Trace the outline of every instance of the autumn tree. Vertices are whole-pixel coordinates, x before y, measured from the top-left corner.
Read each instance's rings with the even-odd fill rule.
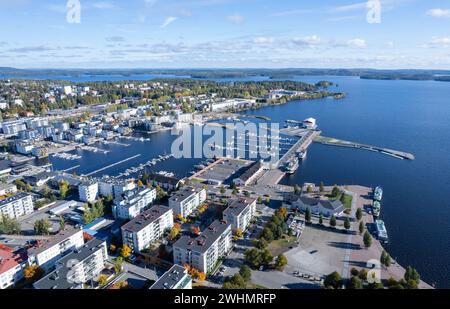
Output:
[[[131,256],[132,250],[126,243],[125,246],[124,244],[120,251],[120,255],[124,258],[126,259],[127,258]]]
[[[59,183],[59,192],[62,199],[65,199],[69,190],[69,185],[67,181],[64,180]]]
[[[35,282],[44,276],[45,272],[42,268],[37,265],[32,265],[25,268],[23,273],[24,275],[25,280],[29,283],[33,283]]]

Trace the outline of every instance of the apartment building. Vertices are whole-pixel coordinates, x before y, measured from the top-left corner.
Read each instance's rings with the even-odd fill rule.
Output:
[[[159,278],[150,288],[151,289],[163,290],[164,289],[192,289],[192,279],[185,268],[179,265],[173,265],[170,269]]]
[[[0,196],[3,196],[15,193],[17,192],[17,187],[15,184],[3,183],[4,184],[0,184]]]
[[[114,200],[113,209],[113,214],[116,219],[122,219],[126,220],[135,218],[137,216],[151,204],[156,198],[156,189],[152,188],[137,188],[130,191],[125,192],[122,196]]]
[[[155,205],[139,215],[128,223],[121,227],[123,244],[126,244],[136,252],[141,251],[146,248],[152,243],[162,237],[165,231],[170,229],[174,226],[173,215],[173,211],[168,207],[159,205]]]
[[[5,289],[14,285],[21,279],[23,278],[23,270],[26,264],[24,254],[13,253],[11,248],[0,248],[0,290]]]
[[[32,213],[34,211],[34,207],[31,195],[24,193],[18,193],[0,201],[0,214],[7,216],[10,218],[18,218],[25,215]]]
[[[71,229],[62,231],[48,240],[39,242],[33,247],[28,250],[28,262],[31,266],[35,264],[45,269],[49,269],[54,266],[54,265],[58,259],[71,250],[81,248],[84,244],[83,231],[78,229]]]
[[[33,284],[35,289],[82,289],[84,284],[97,277],[105,267],[105,263],[108,257],[106,243],[106,241],[95,238],[88,242],[78,249],[74,249],[73,251],[62,258],[56,263],[55,270]]]
[[[174,263],[181,265],[187,264],[196,269],[207,274],[211,272],[217,264],[218,260],[223,257],[227,256],[232,248],[232,235],[231,224],[223,220],[216,220],[205,230],[198,237],[182,236],[173,246]]]
[[[223,213],[223,217],[226,221],[231,223],[233,231],[239,230],[243,232],[247,229],[251,221],[255,214],[256,210],[256,204],[257,200],[253,198],[240,197],[237,199],[231,200],[227,209]]]
[[[96,201],[98,199],[99,191],[99,187],[98,182],[92,181],[90,182],[85,182],[83,183],[78,187],[79,191],[79,199],[84,202],[92,203]]]
[[[206,199],[206,191],[204,188],[196,187],[186,187],[173,194],[169,199],[169,207],[172,208],[175,215],[180,215],[184,217],[187,217],[203,203]]]
[[[21,120],[17,120],[19,121],[13,121],[3,122],[2,125],[2,130],[4,134],[9,135],[16,135],[21,131],[26,130],[27,128],[26,124]]]
[[[132,181],[122,181],[109,178],[104,178],[106,179],[101,179],[99,182],[99,194],[102,196],[106,197],[110,195],[114,198],[119,198],[124,192],[133,190],[136,188],[136,184]]]

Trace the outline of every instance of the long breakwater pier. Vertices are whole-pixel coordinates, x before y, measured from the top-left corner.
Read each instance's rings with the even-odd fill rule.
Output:
[[[337,146],[344,147],[360,149],[376,152],[396,158],[400,159],[413,160],[416,158],[413,154],[401,151],[376,146],[341,140],[327,137],[319,136],[314,137],[314,142],[316,142],[325,145]]]

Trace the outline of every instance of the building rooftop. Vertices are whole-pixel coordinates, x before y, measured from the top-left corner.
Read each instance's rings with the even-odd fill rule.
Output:
[[[29,249],[28,250],[28,255],[30,256],[32,255],[36,255],[60,243],[66,239],[83,230],[77,229],[69,229],[60,232],[54,236],[47,240],[42,240],[38,241],[36,245]]]
[[[144,212],[140,214],[132,220],[122,226],[122,230],[124,230],[135,233],[138,232],[144,228],[157,220],[162,216],[172,210],[168,207],[159,205],[155,205],[149,209]]]
[[[183,201],[185,200],[194,194],[195,194],[201,191],[203,189],[198,187],[188,186],[190,187],[185,187],[176,192],[170,197],[169,201],[176,202]]]
[[[318,206],[319,204],[323,207],[334,211],[339,209],[343,207],[343,203],[338,200],[331,201],[329,200],[321,200],[319,199],[302,196],[301,196],[298,201],[304,205],[313,207],[314,206]]]
[[[105,241],[95,238],[88,242],[82,247],[74,250],[70,253],[62,258],[57,262],[56,269],[52,272],[35,283],[34,284],[35,289],[73,289],[82,283],[78,282],[73,282],[69,280],[70,276],[71,267],[71,261],[82,262],[91,256],[95,252],[103,248]]]
[[[238,216],[251,204],[257,201],[255,200],[257,199],[246,197],[240,197],[238,198],[230,201],[229,206],[229,207],[224,210],[223,214],[225,215],[229,215]]]
[[[24,262],[26,258],[25,254],[20,254],[14,253],[12,249],[5,246],[1,246],[0,249],[0,274],[2,274],[11,269]]]
[[[216,220],[208,227],[202,232],[200,236],[194,237],[187,236],[183,236],[172,246],[198,252],[205,253],[230,226],[231,228],[231,224],[226,221],[222,220]]]
[[[1,207],[5,205],[23,198],[27,196],[29,196],[29,194],[22,192],[20,192],[15,194],[0,201],[0,207]]]
[[[118,205],[131,207],[133,205],[137,202],[142,199],[142,197],[151,192],[157,190],[153,188],[135,188],[134,190],[130,190],[125,192],[119,197],[114,200],[114,204]]]
[[[254,163],[245,171],[238,177],[239,179],[245,182],[247,181],[262,168],[262,163],[259,161],[258,161]]]
[[[163,175],[155,173],[151,174],[150,174],[148,179],[159,183],[165,183],[169,184],[173,186],[177,186],[179,184],[180,180],[177,178]]]
[[[172,289],[176,285],[186,276],[187,272],[185,268],[179,265],[174,265],[166,272],[152,285],[150,289]]]

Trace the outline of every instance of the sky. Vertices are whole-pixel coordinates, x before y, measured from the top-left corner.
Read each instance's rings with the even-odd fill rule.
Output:
[[[450,69],[450,0],[316,0],[312,1],[300,0],[0,0],[0,66],[20,68],[308,68]]]

